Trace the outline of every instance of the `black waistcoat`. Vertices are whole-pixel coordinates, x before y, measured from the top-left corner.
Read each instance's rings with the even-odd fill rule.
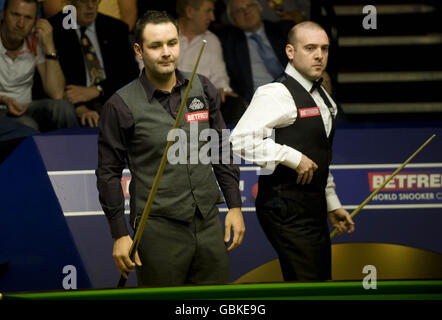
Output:
[[[296,183],[298,175],[295,170],[281,164],[279,164],[271,175],[263,175],[259,177],[258,194],[256,201],[256,205],[261,206],[278,206],[278,200],[281,198],[287,198],[302,203],[309,207],[318,204],[322,212],[325,201],[325,189],[329,171],[329,167],[332,157],[332,145],[335,129],[335,120],[332,121],[332,129],[328,138],[327,136],[321,114],[317,105],[309,93],[302,86],[298,81],[287,75],[285,75],[274,81],[280,82],[287,87],[295,102],[298,114],[295,122],[287,127],[275,129],[275,141],[279,144],[291,147],[299,151],[315,162],[318,166],[318,170],[314,174],[311,184],[300,185]],[[313,204],[312,201],[319,201]]]

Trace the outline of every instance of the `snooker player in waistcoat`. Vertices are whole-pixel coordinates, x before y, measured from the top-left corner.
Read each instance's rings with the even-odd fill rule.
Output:
[[[229,163],[175,162],[168,161],[165,166],[139,246],[133,260],[128,256],[132,241],[124,215],[124,196],[120,185],[122,170],[128,165],[131,174],[130,193],[130,227],[137,228],[163,154],[167,144],[167,139],[174,124],[191,75],[176,69],[180,51],[177,22],[165,12],[149,11],[137,21],[135,28],[135,55],[144,62],[144,68],[138,78],[116,92],[104,105],[99,124],[99,164],[96,172],[100,201],[109,223],[111,234],[114,239],[113,258],[121,274],[126,278],[129,271],[137,271],[138,285],[214,284],[229,282],[229,251],[237,247],[242,241],[245,229],[241,209],[241,200],[239,188],[239,167],[233,163],[233,154]],[[189,161],[192,151],[197,152],[208,142],[190,140],[191,132],[195,127],[199,138],[201,130],[210,129],[221,134],[225,124],[220,112],[220,98],[215,87],[207,78],[196,73],[178,127],[190,149],[187,155]],[[229,209],[223,227],[219,217],[217,205],[222,199],[220,188]]]
[[[328,36],[321,26],[311,21],[296,24],[289,33],[286,53],[289,60],[284,73],[272,83],[259,87],[255,93],[249,106],[232,133],[231,138],[234,152],[246,159],[273,171],[272,175],[260,175],[258,183],[258,192],[255,204],[258,219],[263,230],[278,255],[284,280],[288,281],[303,280],[331,280],[331,246],[327,218],[339,232],[353,232],[354,224],[349,214],[342,206],[335,192],[335,183],[328,169],[332,158],[332,146],[338,107],[320,83],[327,64],[329,44]]]

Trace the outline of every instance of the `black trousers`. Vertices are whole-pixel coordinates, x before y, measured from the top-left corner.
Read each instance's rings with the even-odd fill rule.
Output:
[[[204,219],[197,208],[193,221],[188,223],[157,216],[150,216],[147,221],[138,251],[143,267],[137,267],[138,286],[163,286],[187,284],[221,284],[229,282],[230,278],[229,265],[229,259],[224,241],[224,234],[217,207],[215,205],[212,212]]]
[[[306,206],[304,201],[296,201],[289,199],[279,199],[280,206],[271,208],[269,207],[257,206],[256,209],[259,222],[266,236],[278,254],[284,281],[308,280],[327,280],[331,279],[331,245],[327,221],[327,215],[325,202],[317,202],[310,206]]]

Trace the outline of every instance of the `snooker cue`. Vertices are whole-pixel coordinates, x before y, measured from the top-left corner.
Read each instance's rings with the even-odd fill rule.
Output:
[[[172,140],[168,141],[165,149],[156,175],[143,212],[137,229],[135,234],[133,240],[129,253],[129,258],[133,261],[136,252],[142,235],[144,231],[145,225],[149,215],[153,202],[157,189],[165,167],[167,159],[167,154],[169,149],[173,142]],[[176,130],[178,128],[187,98],[190,90],[192,86],[193,79],[196,73],[197,68],[203,51],[207,41],[203,40],[199,54],[188,84],[183,98],[172,130]],[[127,279],[122,275],[121,276],[118,285],[119,288],[124,287]]]
[[[376,190],[371,193],[369,197],[362,202],[352,213],[350,216],[352,218],[377,194],[389,181],[407,165],[425,146],[437,135],[433,134],[421,147],[414,152],[411,156],[384,181]],[[336,227],[330,235],[330,239],[334,237],[337,233]],[[345,223],[347,223],[346,220]]]

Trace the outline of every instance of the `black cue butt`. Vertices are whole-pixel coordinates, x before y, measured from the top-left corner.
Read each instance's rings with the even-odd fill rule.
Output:
[[[118,284],[118,288],[122,288],[125,287],[126,281],[127,279],[123,276],[121,274]]]

